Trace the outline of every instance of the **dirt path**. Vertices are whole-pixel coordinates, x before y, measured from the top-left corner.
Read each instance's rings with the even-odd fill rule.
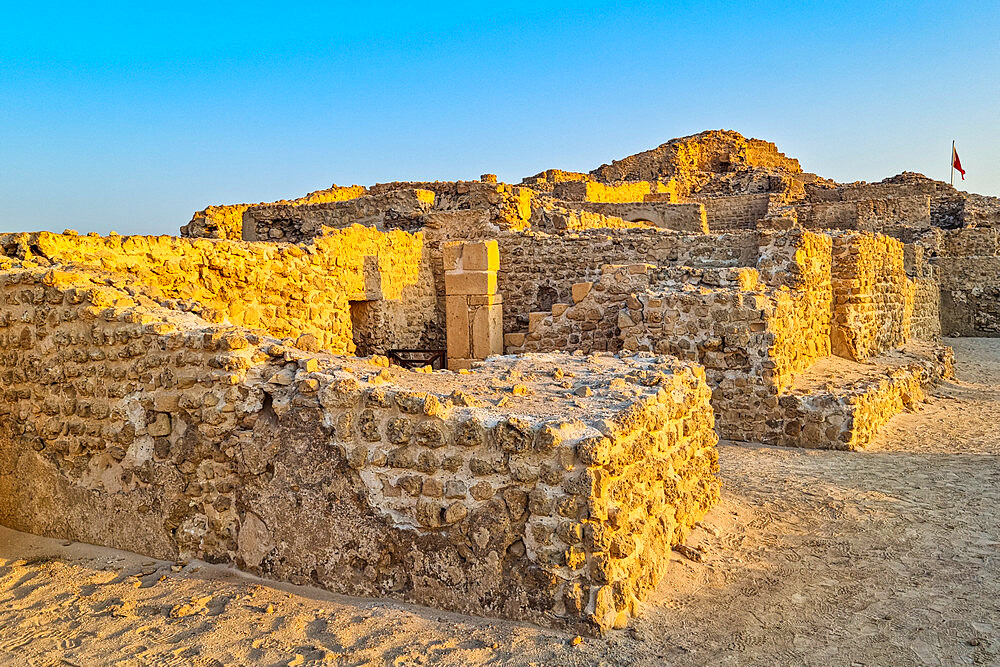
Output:
[[[0,529],[0,661],[4,664],[66,665],[391,664],[499,665],[514,664],[844,665],[857,664],[997,664],[1000,657],[1000,339],[954,339],[960,380],[941,386],[923,410],[896,418],[867,453],[833,452],[722,445],[721,459],[725,498],[689,542],[706,552],[700,564],[677,557],[662,585],[630,629],[574,646],[569,636],[527,625],[483,620],[382,601],[334,596],[314,589],[266,584],[223,568],[194,563],[175,573],[170,564],[112,550],[48,540]]]

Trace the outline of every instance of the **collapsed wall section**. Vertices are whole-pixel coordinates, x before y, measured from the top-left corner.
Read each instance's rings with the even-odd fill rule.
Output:
[[[344,594],[386,596],[458,611],[512,618],[594,632],[622,625],[661,576],[672,549],[718,498],[717,461],[708,388],[698,367],[667,359],[499,358],[469,375],[417,374],[358,360],[307,354],[236,328],[212,325],[188,313],[177,313],[79,274],[13,267],[0,275],[0,522],[16,529],[140,552],[159,558],[198,558],[237,566],[273,579],[314,584]],[[591,389],[591,398],[577,398],[567,417],[551,415],[551,403],[572,396],[572,384],[551,376],[553,367]],[[529,388],[507,396],[503,411],[475,396],[489,386],[511,383]]]
[[[708,233],[709,229],[705,207],[699,203],[680,203],[653,201],[646,202],[614,203],[573,202],[568,205],[608,216],[615,216],[630,222],[642,222],[663,229],[672,230],[691,234]]]

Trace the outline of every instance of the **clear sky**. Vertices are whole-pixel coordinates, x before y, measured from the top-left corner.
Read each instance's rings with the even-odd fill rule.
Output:
[[[585,170],[683,135],[721,127],[772,141],[811,171],[842,181],[879,180],[907,169],[947,180],[951,139],[955,139],[968,176],[963,189],[1000,196],[1000,2],[661,2],[319,4],[314,6],[247,0],[237,3],[118,3],[5,3],[0,25],[0,231],[44,229],[132,233],[173,233],[205,205],[274,200],[337,184],[366,184],[396,180],[473,179],[488,171],[511,183],[547,168]]]

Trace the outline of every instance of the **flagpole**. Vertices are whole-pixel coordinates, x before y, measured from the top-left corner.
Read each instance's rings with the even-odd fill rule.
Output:
[[[951,169],[951,174],[950,183],[952,187],[954,184],[954,170],[955,148],[955,140],[953,140],[952,147],[952,152],[950,157]]]

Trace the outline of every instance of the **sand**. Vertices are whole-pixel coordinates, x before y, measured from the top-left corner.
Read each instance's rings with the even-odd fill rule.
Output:
[[[182,566],[132,554],[0,529],[0,663],[15,665],[383,665],[496,665],[655,664],[706,665],[997,664],[1000,652],[1000,339],[954,339],[958,380],[941,385],[920,411],[896,417],[867,452],[836,452],[725,444],[719,447],[725,498],[687,542],[700,562],[677,555],[663,583],[628,629],[574,644],[572,636],[529,625],[462,616],[388,601],[335,596],[315,589],[268,583],[226,568],[194,562]]]

